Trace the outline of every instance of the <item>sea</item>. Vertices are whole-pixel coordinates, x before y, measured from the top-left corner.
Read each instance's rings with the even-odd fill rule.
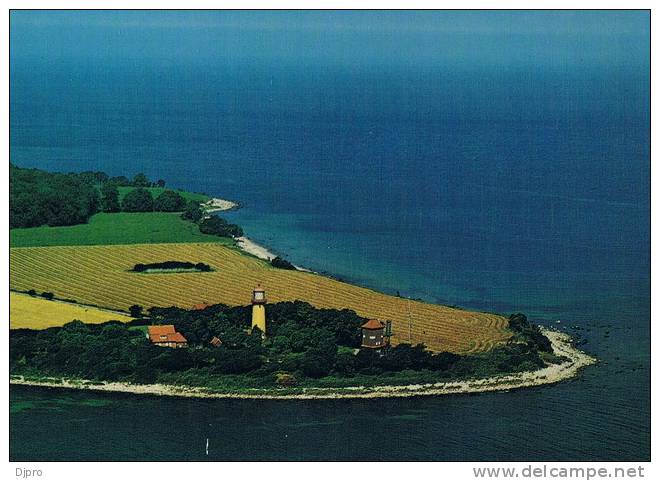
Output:
[[[10,12],[10,159],[15,165],[57,171],[103,170],[112,175],[146,174],[171,186],[238,201],[242,208],[223,215],[244,227],[248,236],[298,265],[388,293],[501,314],[524,312],[534,322],[570,332],[599,362],[573,380],[556,385],[508,392],[405,399],[302,401],[290,400],[192,400],[17,387],[10,388],[10,458],[15,461],[98,460],[205,460],[650,461],[650,13],[643,11],[255,11],[87,11],[15,11]]]

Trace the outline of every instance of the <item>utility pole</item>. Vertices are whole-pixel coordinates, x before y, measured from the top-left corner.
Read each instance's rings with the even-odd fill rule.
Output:
[[[408,317],[409,337],[409,344],[413,345],[412,344],[412,325],[411,316],[410,301],[410,297],[407,297],[407,305]]]

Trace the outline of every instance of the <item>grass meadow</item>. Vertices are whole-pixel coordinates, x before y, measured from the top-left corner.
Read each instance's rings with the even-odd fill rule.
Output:
[[[31,228],[10,229],[10,247],[61,246],[135,244],[173,242],[208,242],[228,244],[234,244],[231,239],[199,233],[198,225],[182,220],[179,213],[148,212],[150,213],[100,213],[91,217],[89,223],[71,226],[53,227],[44,226]]]

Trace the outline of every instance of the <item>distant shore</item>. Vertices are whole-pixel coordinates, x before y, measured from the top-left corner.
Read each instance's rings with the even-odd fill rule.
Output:
[[[76,379],[27,379],[22,376],[10,377],[10,384],[17,385],[109,392],[119,392],[136,394],[193,398],[210,398],[263,399],[267,400],[284,399],[358,399],[448,395],[511,390],[557,383],[575,377],[582,368],[595,363],[596,359],[574,347],[568,334],[543,328],[543,332],[550,340],[556,355],[566,358],[561,364],[548,365],[538,370],[511,374],[488,378],[427,384],[376,386],[371,387],[361,386],[337,388],[249,389],[236,392],[217,392],[202,388],[172,385],[154,384],[141,385],[122,382],[95,382]]]

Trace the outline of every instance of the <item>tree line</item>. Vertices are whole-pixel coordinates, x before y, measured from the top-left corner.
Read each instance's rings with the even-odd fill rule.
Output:
[[[175,191],[169,190],[164,191],[154,198],[153,194],[147,189],[142,187],[138,187],[128,192],[120,202],[118,186],[111,183],[106,183],[100,187],[101,196],[100,203],[102,212],[111,213],[121,212],[120,211],[133,213],[138,212],[180,212],[184,210],[187,204],[185,198]]]
[[[10,228],[31,227],[44,225],[53,226],[60,226],[86,223],[91,215],[97,212],[99,205],[99,197],[97,189],[85,181],[80,175],[70,174],[50,173],[35,169],[23,169],[10,164]]]
[[[10,331],[10,370],[12,374],[25,374],[78,377],[96,380],[125,381],[140,383],[171,382],[207,386],[220,386],[229,379],[243,386],[262,387],[316,383],[347,383],[356,377],[361,382],[375,382],[382,378],[394,383],[398,376],[419,379],[451,379],[491,375],[535,369],[544,365],[540,352],[547,347],[544,341],[528,334],[538,331],[521,315],[516,316],[517,329],[513,340],[486,353],[463,355],[445,352],[432,353],[422,345],[400,344],[380,352],[361,348],[361,326],[366,320],[350,310],[318,309],[302,301],[269,304],[266,311],[268,336],[264,341],[258,328],[250,332],[250,306],[213,305],[202,310],[186,310],[174,307],[149,309],[149,316],[124,324],[114,321],[97,325],[73,321],[62,327],[35,331],[22,329]],[[172,349],[153,346],[142,330],[149,324],[171,324],[188,339],[189,349]],[[216,346],[211,343],[214,337],[222,343]]]
[[[187,202],[175,191],[165,191],[154,200],[145,188],[154,186],[165,187],[165,181],[152,182],[142,173],[136,175],[132,181],[124,176],[112,177],[103,172],[61,173],[53,173],[35,169],[20,168],[10,163],[10,228],[33,227],[45,225],[52,226],[64,226],[85,223],[97,212],[142,211],[150,210],[176,212],[184,209]],[[139,192],[130,192],[120,205],[118,186],[134,186]]]
[[[63,174],[46,172],[41,170],[20,168],[10,164],[10,228],[38,227],[43,225],[54,226],[63,226],[87,223],[90,217],[99,212],[109,213],[126,212],[132,213],[143,212],[182,212],[181,217],[185,220],[198,224],[201,233],[225,237],[239,237],[243,235],[242,228],[217,216],[207,216],[197,201],[188,201],[178,192],[171,190],[165,190],[155,197],[147,188],[152,187],[165,188],[165,181],[161,179],[152,183],[145,174],[139,173],[131,180],[124,176],[111,177],[102,171]],[[121,199],[119,193],[119,187],[135,187]]]
[[[132,270],[135,272],[145,272],[151,270],[172,270],[183,269],[196,270],[202,272],[210,272],[211,268],[208,264],[202,263],[195,263],[183,261],[163,261],[165,262],[149,263],[145,264],[141,263],[135,264]]]

